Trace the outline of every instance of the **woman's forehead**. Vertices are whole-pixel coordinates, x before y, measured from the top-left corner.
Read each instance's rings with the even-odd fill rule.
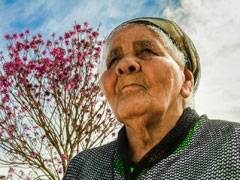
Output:
[[[119,45],[119,44],[130,41],[139,41],[138,45],[141,42],[146,44],[154,40],[159,40],[159,39],[155,32],[145,25],[139,24],[129,24],[131,25],[124,26],[119,28],[111,34],[111,37],[109,37],[109,41],[108,42],[109,48],[117,44]]]

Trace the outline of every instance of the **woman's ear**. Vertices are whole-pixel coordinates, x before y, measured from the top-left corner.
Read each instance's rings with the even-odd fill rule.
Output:
[[[181,92],[182,97],[186,98],[189,97],[193,89],[194,85],[194,78],[192,73],[189,69],[185,67],[184,70],[185,81],[183,83],[182,88],[180,94]]]

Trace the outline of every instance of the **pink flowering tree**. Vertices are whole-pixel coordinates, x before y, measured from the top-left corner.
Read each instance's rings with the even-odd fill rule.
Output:
[[[99,63],[99,58],[101,49],[103,42],[96,39],[99,33],[88,26],[85,22],[83,26],[76,24],[73,29],[58,38],[54,32],[49,40],[44,41],[41,34],[31,36],[28,29],[23,33],[10,35],[6,33],[5,38],[9,41],[8,50],[9,57],[0,56],[0,164],[9,167],[8,174],[4,179],[42,179],[61,180],[71,159],[79,152],[86,149],[101,145],[105,142],[108,136],[114,136],[117,124],[113,117],[99,88],[98,83],[99,76],[96,67]]]

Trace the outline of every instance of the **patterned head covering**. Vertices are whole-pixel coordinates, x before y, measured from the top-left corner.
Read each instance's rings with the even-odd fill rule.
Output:
[[[176,46],[184,55],[186,60],[187,60],[186,65],[187,68],[193,73],[194,79],[194,91],[195,93],[199,84],[200,76],[200,61],[199,56],[195,47],[192,41],[177,24],[172,21],[165,19],[161,18],[145,17],[141,17],[143,18],[138,18],[127,21],[121,24],[114,29],[110,35],[123,26],[125,26],[129,24],[142,24],[156,27],[160,29],[166,34],[169,36],[172,41]]]

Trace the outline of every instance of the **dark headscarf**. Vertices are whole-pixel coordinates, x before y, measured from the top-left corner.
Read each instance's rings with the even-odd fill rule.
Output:
[[[184,55],[186,60],[187,60],[186,65],[187,68],[193,73],[194,79],[194,92],[195,92],[199,84],[200,76],[200,61],[199,56],[195,47],[192,41],[177,24],[172,21],[165,19],[161,18],[145,17],[141,17],[143,18],[138,18],[127,21],[121,24],[114,29],[111,34],[123,26],[130,24],[142,24],[156,27],[162,30],[172,41],[177,47]]]

